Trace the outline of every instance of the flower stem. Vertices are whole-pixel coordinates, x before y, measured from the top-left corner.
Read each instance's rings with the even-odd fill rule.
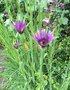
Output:
[[[51,71],[52,67],[53,55],[53,53],[54,49],[53,51],[54,48],[51,44],[49,47],[48,55],[49,53],[48,57],[49,55],[48,60],[48,69],[49,81],[49,89],[52,90],[52,80],[51,82],[52,78],[52,69]]]
[[[41,54],[40,61],[40,66],[39,71],[39,75],[40,79],[39,77],[40,82],[40,86],[41,90],[44,90],[43,79],[43,69],[42,71],[43,64],[43,60],[44,52],[42,48],[41,47],[41,51],[40,56]]]
[[[52,67],[51,58],[49,61],[50,66],[49,64],[49,86],[50,90],[52,90],[52,86],[51,82],[52,78],[51,67]]]
[[[43,61],[43,49],[41,49],[41,53],[40,62],[40,73],[42,73],[42,69]]]

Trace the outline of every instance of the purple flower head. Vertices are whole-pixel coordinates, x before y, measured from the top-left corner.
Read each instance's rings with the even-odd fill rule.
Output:
[[[60,3],[60,5],[63,11],[65,5],[63,4],[65,3]]]
[[[13,45],[14,47],[15,48],[17,49],[20,45],[20,44],[21,43],[17,42]]]
[[[18,21],[14,23],[14,28],[20,33],[21,33],[25,30],[26,26],[26,23],[22,21]]]
[[[46,34],[45,28],[44,30],[43,28],[41,32],[37,31],[37,35],[33,34],[34,39],[40,44],[40,46],[44,47],[49,44],[54,40],[54,37],[51,31],[50,31]]]

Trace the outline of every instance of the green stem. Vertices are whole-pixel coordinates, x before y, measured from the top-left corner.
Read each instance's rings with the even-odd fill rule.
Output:
[[[49,61],[49,65],[50,63],[49,68],[49,84],[50,90],[52,90],[52,83],[51,85],[52,75],[51,70],[52,64],[50,59]]]
[[[42,70],[43,62],[43,49],[41,49],[41,53],[40,62],[40,74],[42,74]]]
[[[43,64],[43,60],[44,52],[42,48],[41,47],[41,51],[40,56],[41,54],[40,61],[40,66],[39,71],[39,75],[40,79],[39,77],[40,82],[40,86],[41,90],[44,90],[44,86],[43,83],[44,85],[43,80],[44,82],[43,77],[43,69],[42,71]]]
[[[53,46],[50,45],[49,49],[49,53],[48,57],[49,55],[48,59],[48,63],[49,67],[48,68],[49,80],[49,86],[50,90],[52,90],[52,80],[51,82],[52,78],[52,66],[53,54],[53,50],[54,52],[53,48],[54,50]]]
[[[41,2],[39,2],[39,10],[38,14],[39,24],[38,28],[41,29],[42,27],[42,23],[43,15],[42,11],[43,13],[42,6]]]

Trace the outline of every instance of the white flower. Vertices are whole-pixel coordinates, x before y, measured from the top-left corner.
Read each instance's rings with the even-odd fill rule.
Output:
[[[9,26],[10,24],[10,19],[8,19],[4,22],[5,24],[5,26]]]

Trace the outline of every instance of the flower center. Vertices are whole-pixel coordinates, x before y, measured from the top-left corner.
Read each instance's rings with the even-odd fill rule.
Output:
[[[45,39],[41,39],[39,42],[42,47],[47,45],[48,41]]]

